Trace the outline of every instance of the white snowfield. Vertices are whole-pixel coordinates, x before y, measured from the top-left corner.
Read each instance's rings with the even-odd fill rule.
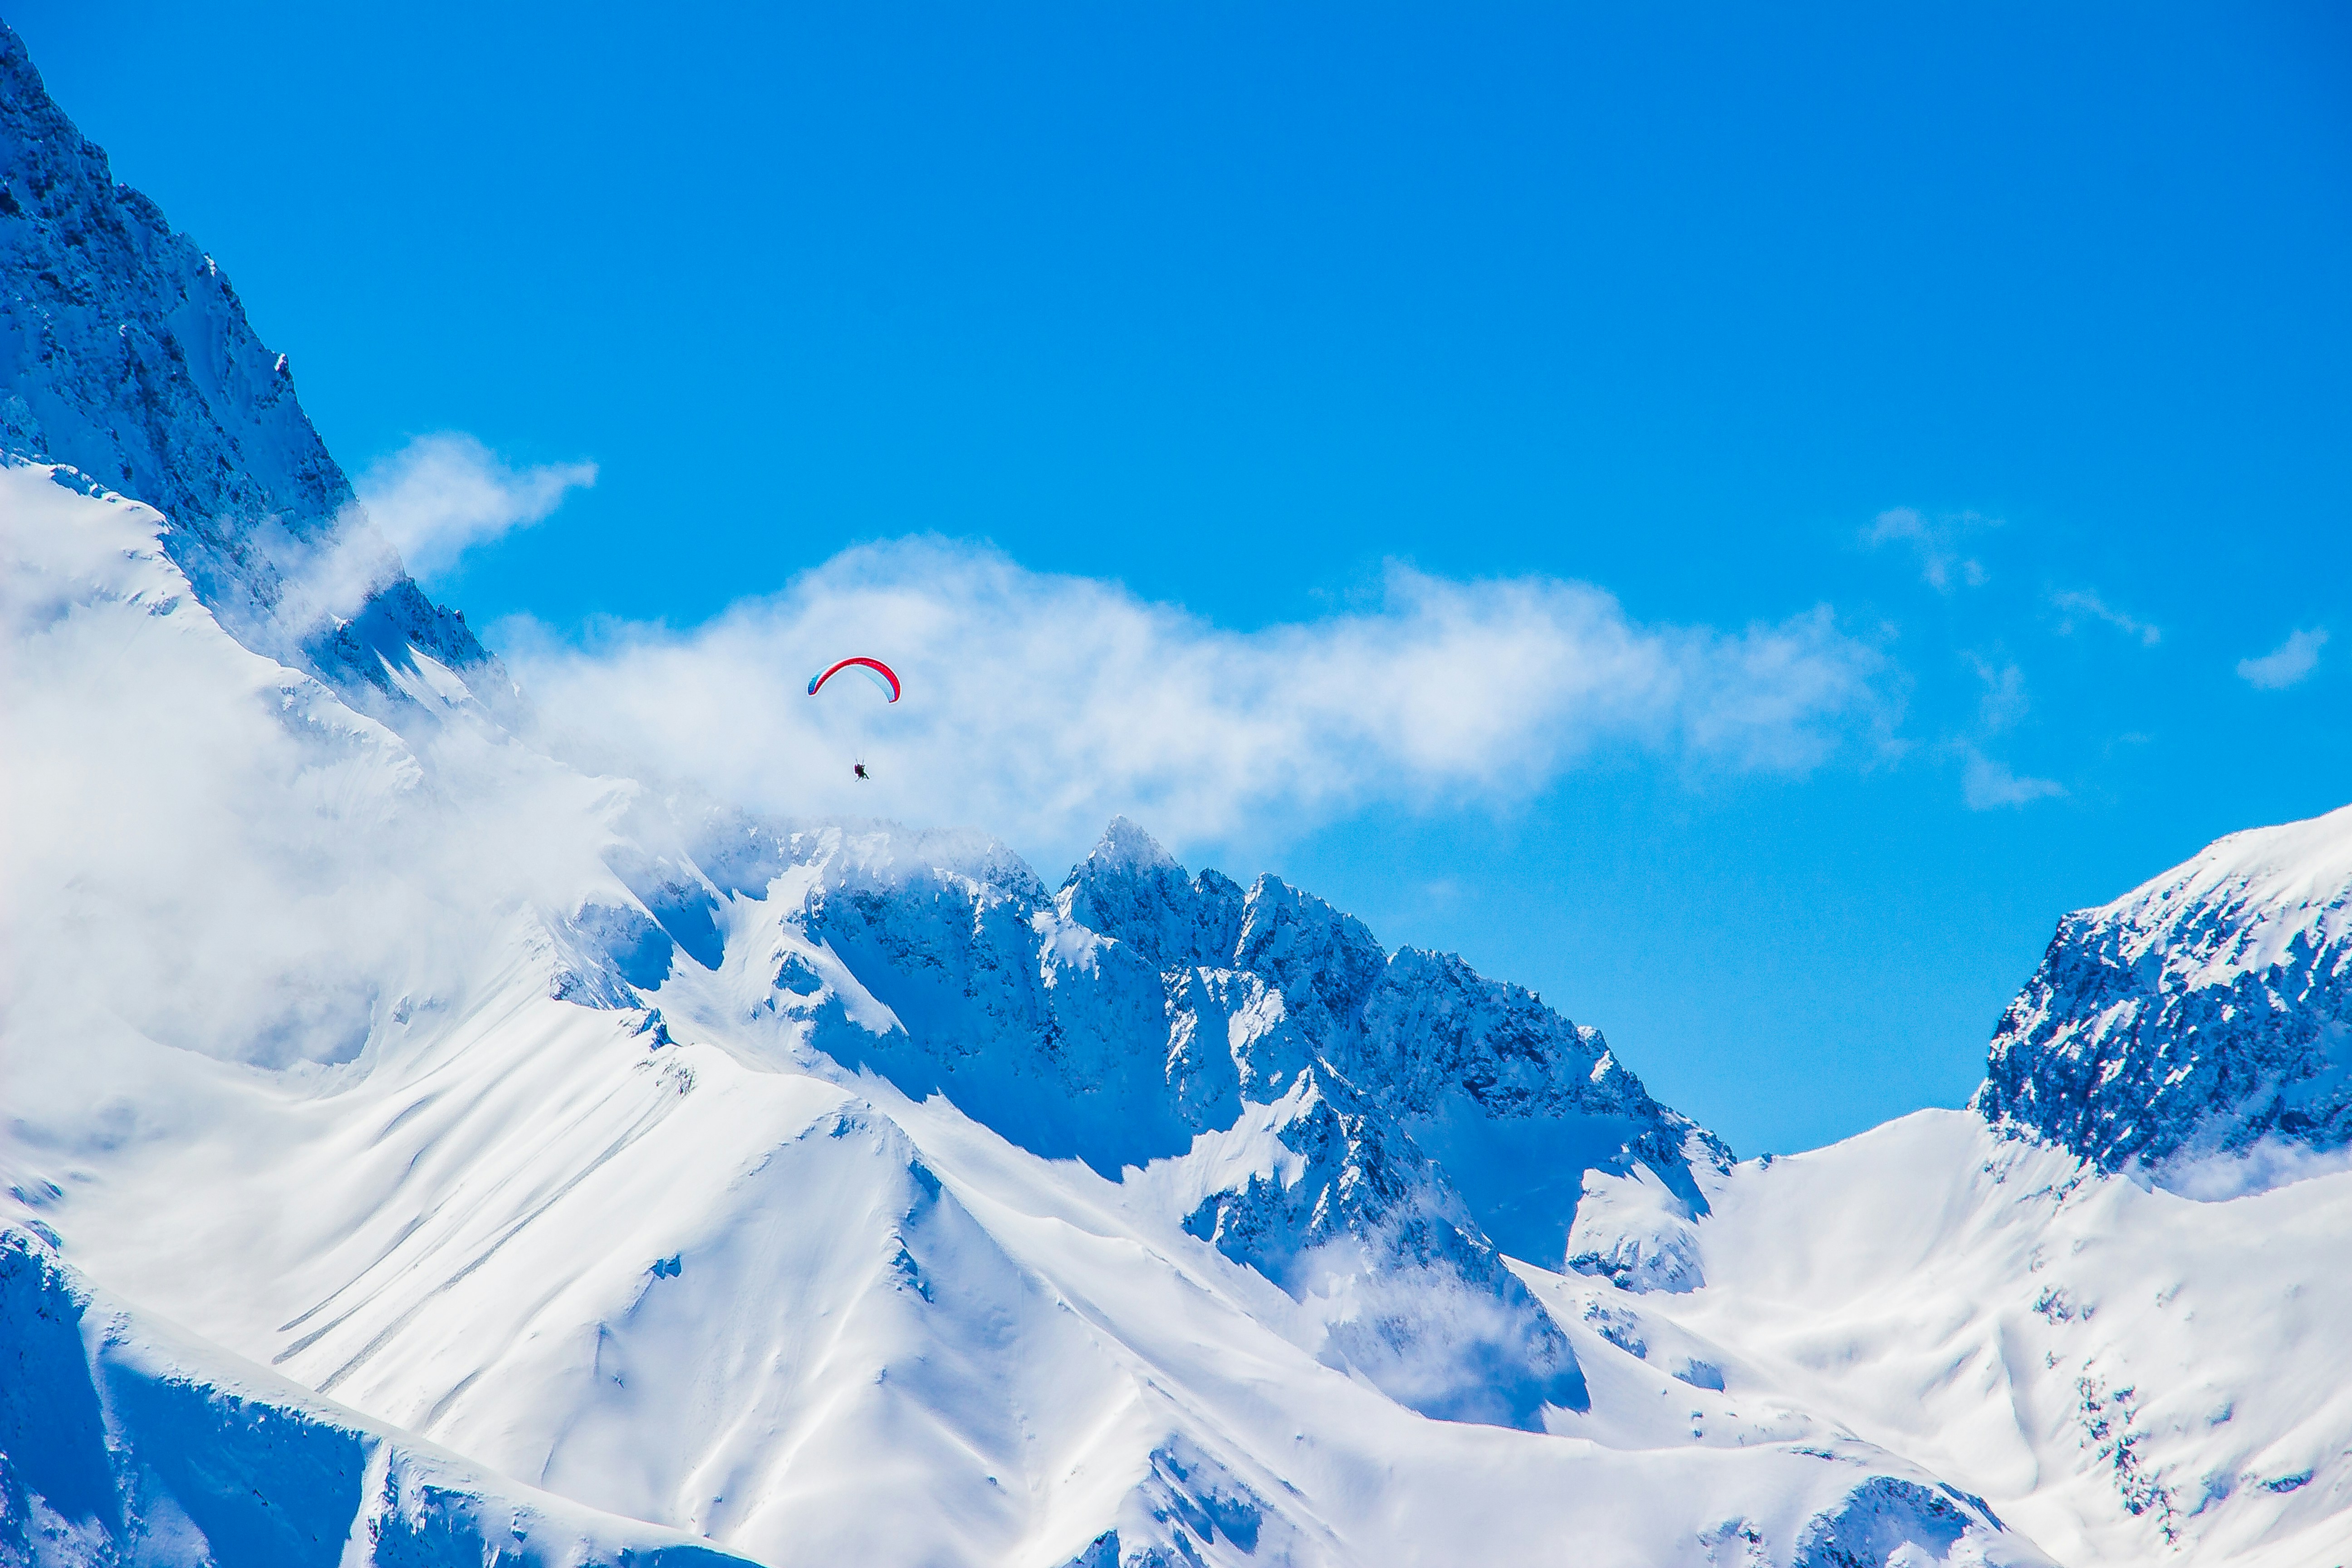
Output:
[[[772,1564],[1509,1564],[2341,1563],[2352,1558],[2352,1396],[2345,1393],[2352,1173],[2322,1174],[2219,1203],[2147,1190],[1959,1112],[1927,1112],[1816,1154],[1726,1169],[1702,1132],[1653,1106],[1595,1037],[1428,955],[1381,955],[1293,889],[1232,890],[1251,972],[1193,952],[1171,915],[1182,874],[1116,831],[1083,910],[986,840],[865,825],[761,827],[689,845],[700,809],[572,771],[502,731],[429,655],[387,672],[418,705],[399,733],[227,637],[155,544],[160,517],[40,465],[0,468],[7,845],[0,1062],[0,1333],[28,1373],[0,1392],[0,1562],[690,1562],[695,1546]],[[1349,1035],[1346,1075],[1307,1047],[1334,974],[1360,970],[1366,1018],[1502,1021],[1451,1045],[1484,1099],[1412,1079],[1414,1045],[1369,1024]],[[54,1390],[86,1398],[105,1459],[68,1474]],[[1382,972],[1472,1011],[1376,1013]],[[1503,1267],[1472,1211],[1553,1251]],[[1447,1420],[1482,1380],[1519,1391],[1476,1420]],[[1569,1154],[1601,1135],[1648,1138],[1640,1160]],[[1506,1181],[1515,1149],[1553,1161]]]
[[[1968,1111],[1924,1110],[1827,1149],[1739,1168],[1709,1190],[1714,1214],[1698,1226],[1706,1286],[1613,1305],[1653,1345],[1703,1344],[1729,1387],[1753,1402],[1784,1402],[1910,1458],[1984,1498],[2001,1519],[2063,1563],[2243,1563],[2332,1568],[2352,1558],[2352,1171],[2320,1174],[2260,1193],[2206,1203],[2093,1173],[2063,1150],[2000,1133]]]

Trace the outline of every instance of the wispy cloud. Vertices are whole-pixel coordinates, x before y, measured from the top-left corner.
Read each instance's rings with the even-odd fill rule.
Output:
[[[1962,552],[1961,542],[1966,533],[1979,529],[1998,526],[1998,521],[1973,512],[1930,518],[1912,508],[1903,507],[1883,511],[1863,533],[1863,542],[1874,548],[1893,544],[1906,545],[1913,552],[1924,581],[1939,592],[1948,593],[1958,586],[1979,586],[1990,579],[1982,563]]]
[[[2058,627],[2062,635],[2073,636],[2084,619],[2102,623],[2149,647],[2157,646],[2161,638],[2160,628],[2108,605],[2097,593],[2088,590],[2053,593],[2050,603],[2062,613]]]
[[[2236,674],[2258,689],[2280,689],[2294,685],[2311,674],[2318,662],[2320,651],[2330,637],[2323,627],[2293,632],[2277,648],[2263,656],[2241,660],[2236,667]]]
[[[2007,764],[1986,756],[1973,748],[1964,748],[1963,799],[1968,808],[1978,811],[2022,806],[2039,799],[2063,797],[2068,792],[2054,780],[2019,775]]]
[[[1997,663],[1971,651],[1961,655],[1985,689],[1979,702],[1979,721],[1987,733],[1997,733],[2020,722],[2030,710],[2032,702],[2026,693],[2023,670],[2015,663],[2007,661]]]
[[[1525,800],[1595,752],[1643,753],[1701,768],[1801,773],[1892,723],[1889,670],[1876,648],[1841,631],[1828,608],[1738,630],[1637,624],[1602,590],[1546,577],[1459,582],[1393,567],[1371,609],[1238,634],[1104,581],[1034,573],[987,549],[932,539],[856,549],[697,629],[612,626],[583,648],[511,622],[497,636],[551,723],[550,738],[596,768],[692,780],[721,798],[793,814],[856,812],[987,826],[1030,847],[1056,850],[1122,811],[1181,843],[1269,836],[1376,801],[1457,805]],[[907,680],[905,700],[886,708],[865,688],[807,698],[807,675],[852,652],[887,658]],[[870,784],[851,778],[853,757],[869,763]]]
[[[546,519],[572,489],[593,485],[598,473],[594,463],[548,465],[515,469],[469,435],[445,433],[417,437],[401,451],[368,468],[356,484],[361,505],[382,535],[397,550],[412,574],[423,580],[448,570],[467,549]]]

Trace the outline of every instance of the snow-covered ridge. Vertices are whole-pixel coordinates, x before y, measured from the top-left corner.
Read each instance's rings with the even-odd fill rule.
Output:
[[[606,918],[616,968],[642,964],[653,926],[682,927],[661,954],[690,953],[715,921],[730,930],[730,957],[658,992],[669,1020],[723,1029],[747,1016],[772,1036],[772,1060],[820,1056],[920,1098],[935,1094],[1033,1154],[1076,1158],[1108,1178],[1133,1168],[1181,1199],[1184,1226],[1325,1313],[1337,1358],[1421,1410],[1539,1426],[1544,1405],[1581,1408],[1583,1389],[1566,1341],[1501,1262],[1504,1249],[1560,1268],[1588,1171],[1632,1173],[1685,1196],[1685,1219],[1706,1208],[1690,1161],[1728,1167],[1721,1142],[1650,1099],[1599,1037],[1447,955],[1384,950],[1360,922],[1270,876],[1244,890],[1213,870],[1193,879],[1137,826],[1119,819],[1055,895],[1003,847],[967,836],[761,824],[722,813],[687,836],[726,871],[697,895],[677,877],[637,912]],[[1612,1234],[1577,1267],[1620,1271],[1643,1245]]]
[[[232,634],[257,651],[313,672],[366,706],[398,710],[401,675],[415,673],[412,647],[452,671],[474,672],[485,693],[510,685],[457,614],[429,602],[356,508],[351,485],[301,411],[286,358],[259,342],[225,272],[187,237],[173,233],[153,201],[113,179],[104,152],[83,137],[47,95],[19,37],[0,21],[0,453],[76,468],[100,486],[153,506],[169,520],[163,548]]]
[[[1990,1118],[2034,1131],[2110,1170],[2138,1164],[2161,1172],[2220,1153],[2274,1165],[2282,1150],[2325,1153],[2352,1143],[2352,806],[2308,821],[2231,835],[2111,904],[2064,918],[2040,967],[2000,1021],[1977,1105]]]

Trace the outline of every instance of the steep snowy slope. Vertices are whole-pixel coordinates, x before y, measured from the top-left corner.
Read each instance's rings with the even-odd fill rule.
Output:
[[[2236,834],[2111,904],[2063,921],[2041,967],[2001,1021],[1979,1106],[1988,1116],[2036,1131],[2110,1170],[2137,1164],[2194,1180],[2256,1182],[2352,1142],[2352,806],[2311,821]],[[2235,1159],[2217,1166],[2207,1157],[2218,1152]]]
[[[545,1568],[721,1568],[742,1561],[680,1534],[593,1512],[488,1476],[457,1457],[417,1443],[103,1299],[25,1232],[0,1234],[0,1342],[11,1350],[0,1384],[0,1562],[88,1568],[127,1562],[173,1567],[211,1563],[491,1562]]]

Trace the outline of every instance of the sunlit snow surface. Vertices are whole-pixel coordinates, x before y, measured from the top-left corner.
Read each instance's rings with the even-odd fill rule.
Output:
[[[1482,1122],[1649,1127],[1590,1182],[1664,1164],[1679,1226],[1706,1204],[1681,1158],[1705,1136],[1651,1103],[1592,1036],[1465,972],[1438,985],[1425,956],[1381,954],[1344,917],[1277,884],[1234,895],[1239,970],[1195,966],[1175,1003],[1129,945],[1092,931],[985,841],[833,828],[705,849],[711,879],[635,786],[572,774],[490,724],[456,680],[424,680],[402,734],[226,637],[155,545],[157,514],[21,465],[0,472],[5,521],[9,821],[41,824],[8,858],[5,1166],[17,1273],[7,1328],[18,1354],[47,1332],[49,1388],[87,1387],[110,1445],[116,1531],[87,1495],[41,1488],[40,1415],[16,1385],[6,1525],[48,1562],[102,1562],[124,1540],[156,1562],[202,1562],[205,1519],[247,1492],[352,1518],[277,1561],[394,1560],[387,1478],[425,1474],[464,1524],[421,1561],[479,1561],[485,1519],[538,1528],[541,1560],[616,1561],[674,1528],[763,1562],[910,1563],[1605,1562],[2041,1562],[1950,1480],[1791,1403],[1753,1408],[1743,1381],[1622,1349],[1605,1304],[1664,1300],[1497,1260],[1471,1208],[1512,1212],[1496,1171],[1464,1196],[1403,1131],[1415,1120],[1464,1142]],[[289,1420],[355,1464],[224,1479],[222,1411],[267,1436]],[[1390,1007],[1443,994],[1466,1007],[1394,1037]],[[1433,1049],[1477,1095],[1452,1100],[1419,1082]],[[1525,1390],[1465,1421],[1430,1418],[1488,1385]],[[901,1086],[965,1088],[1002,1127]],[[56,1300],[79,1312],[82,1372],[58,1348]],[[147,1389],[212,1414],[158,1425]],[[1130,1125],[1149,1085],[1177,1109]],[[565,1514],[535,1488],[618,1517]],[[1327,1066],[1342,1043],[1360,1085]]]
[[[1698,1228],[1707,1284],[1693,1293],[1609,1301],[1630,1335],[1651,1337],[1650,1358],[1695,1353],[1717,1363],[1744,1408],[1794,1407],[1910,1458],[1981,1497],[2062,1563],[2237,1563],[2335,1565],[2352,1549],[2352,1171],[2318,1174],[2261,1193],[2206,1203],[2094,1173],[2062,1151],[1998,1133],[1968,1111],[1922,1111],[1830,1148],[1738,1170],[1711,1190],[1715,1214]]]

